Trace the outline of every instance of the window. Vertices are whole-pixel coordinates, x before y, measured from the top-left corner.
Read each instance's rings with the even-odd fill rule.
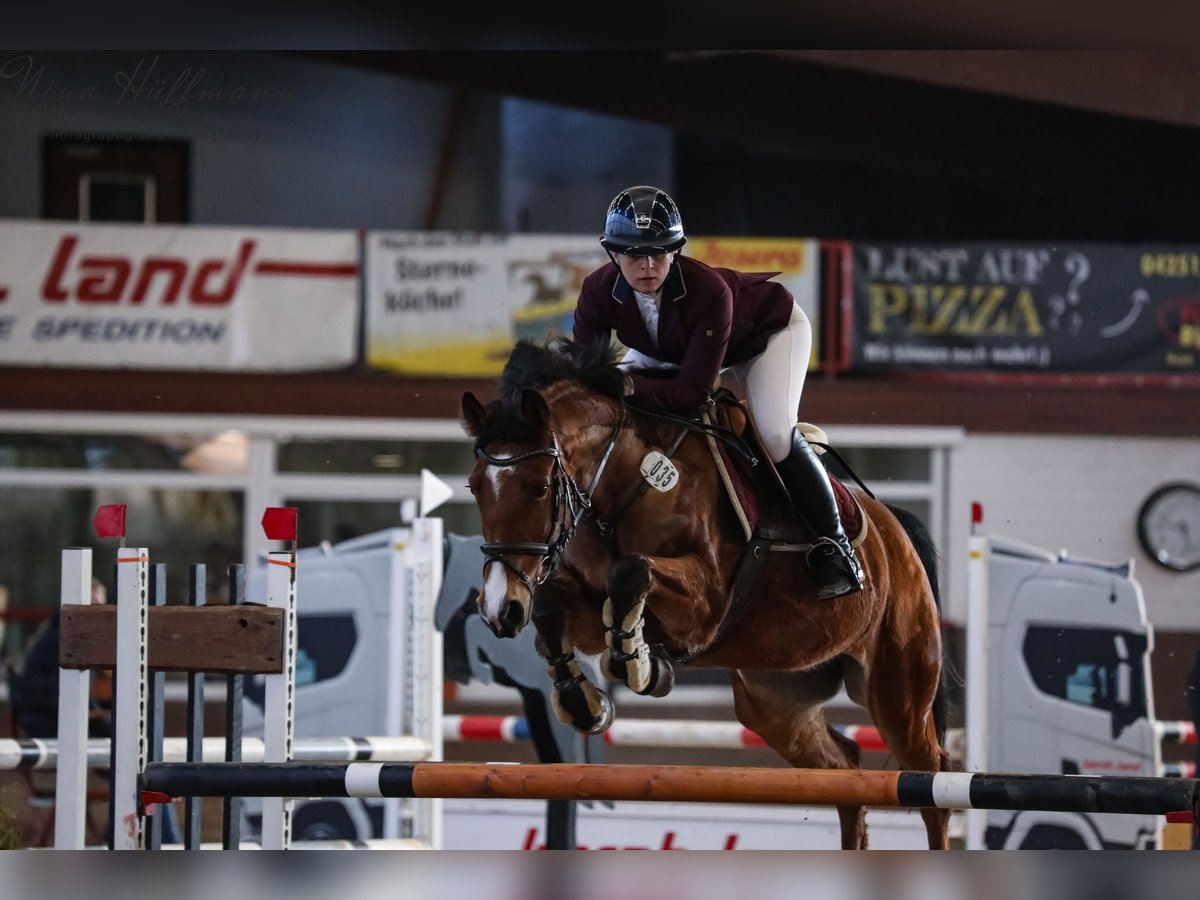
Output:
[[[1104,629],[1063,628],[1051,626],[1031,626],[1026,633],[1023,648],[1024,661],[1037,689],[1044,693],[1073,704],[1113,714],[1113,738],[1129,723],[1146,716],[1145,660],[1148,644],[1146,636]]]
[[[190,145],[185,141],[159,140],[139,140],[130,135],[96,132],[75,134],[48,134],[42,138],[42,217],[48,219],[97,222],[182,223],[189,221]]]

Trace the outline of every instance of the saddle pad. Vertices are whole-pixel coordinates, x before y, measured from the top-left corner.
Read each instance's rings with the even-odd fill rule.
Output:
[[[709,435],[707,440],[727,495],[742,525],[747,541],[754,535],[761,513],[759,487],[766,478],[757,479],[742,459],[735,457],[724,443]],[[859,502],[840,479],[826,471],[834,494],[844,529],[853,546],[858,546],[866,536],[867,519]],[[748,441],[755,451],[761,463],[768,459],[748,410],[740,403],[734,403],[735,408],[741,415],[731,415],[727,404],[718,404],[704,415],[710,424],[733,431],[746,439],[745,430],[751,433]],[[770,468],[772,486],[780,498],[785,497],[782,482],[772,464]]]

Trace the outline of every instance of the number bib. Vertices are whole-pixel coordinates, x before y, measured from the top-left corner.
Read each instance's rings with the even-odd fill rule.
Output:
[[[659,491],[664,492],[670,491],[677,483],[679,479],[679,474],[676,468],[666,456],[657,451],[651,451],[643,459],[640,466],[640,471],[644,479],[653,487]]]

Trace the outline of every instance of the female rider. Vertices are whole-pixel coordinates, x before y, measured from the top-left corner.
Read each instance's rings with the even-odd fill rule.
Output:
[[[680,214],[670,195],[654,186],[639,185],[622,190],[609,205],[601,243],[611,260],[586,276],[576,308],[573,335],[575,342],[607,341],[613,332],[629,350],[621,362],[622,368],[667,368],[672,376],[661,379],[631,372],[626,377],[626,395],[680,413],[692,413],[706,401],[719,374],[730,368],[742,385],[751,414],[789,494],[794,513],[811,527],[818,538],[808,556],[821,599],[833,599],[862,589],[863,572],[843,528],[832,488],[817,454],[794,426],[810,357],[812,337],[810,321],[784,285],[770,280],[776,273],[745,273],[713,267],[680,254],[686,239]]]

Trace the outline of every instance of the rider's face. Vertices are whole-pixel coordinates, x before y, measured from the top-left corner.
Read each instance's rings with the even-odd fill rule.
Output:
[[[675,252],[646,256],[641,255],[635,256],[615,252],[613,256],[627,282],[636,290],[645,294],[656,294],[661,291],[675,254]]]

